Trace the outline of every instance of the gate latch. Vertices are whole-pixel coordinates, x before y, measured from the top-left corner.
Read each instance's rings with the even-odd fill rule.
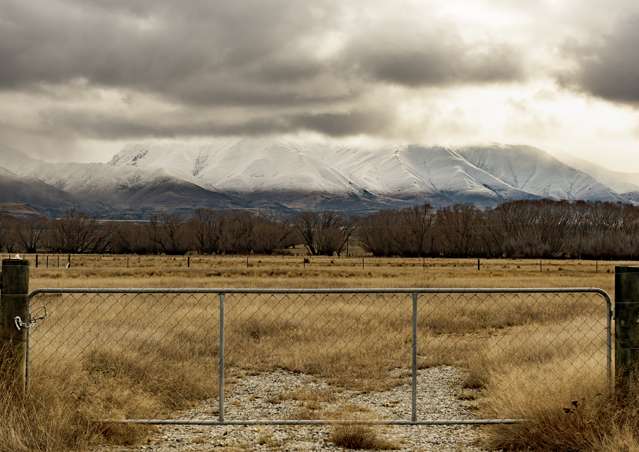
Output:
[[[16,316],[14,319],[14,323],[18,331],[20,331],[24,328],[25,329],[29,329],[35,327],[38,321],[47,319],[47,312],[46,307],[43,307],[43,314],[39,316],[35,317],[31,317],[28,321],[24,322],[20,316]]]

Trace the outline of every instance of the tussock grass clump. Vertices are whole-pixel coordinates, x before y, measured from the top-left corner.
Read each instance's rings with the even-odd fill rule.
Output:
[[[63,343],[49,359],[42,349],[33,357],[29,392],[25,396],[11,388],[6,373],[0,373],[0,451],[61,451],[90,449],[94,446],[103,444],[130,445],[140,443],[154,429],[146,427],[104,422],[100,420],[145,417],[160,417],[189,407],[198,401],[211,398],[217,389],[216,381],[210,377],[215,371],[217,351],[208,332],[185,329],[159,337],[147,333],[143,341],[125,343],[123,348],[113,344],[96,344],[78,355],[72,345]]]
[[[0,452],[45,451],[63,451],[89,448],[92,445],[102,443],[133,444],[141,440],[148,432],[149,428],[118,425],[102,425],[93,421],[96,407],[81,396],[76,398],[73,394],[78,393],[77,389],[86,387],[86,382],[72,372],[63,379],[40,380],[35,383],[27,394],[23,394],[10,382],[7,370],[0,363]]]
[[[508,381],[516,378],[521,382],[521,371],[512,366],[500,376],[492,375],[485,394],[488,405],[488,414],[505,413],[528,421],[520,424],[494,427],[489,432],[487,445],[495,449],[514,450],[634,451],[639,451],[639,409],[635,402],[639,397],[639,386],[632,388],[628,397],[616,398],[610,394],[604,382],[590,375],[581,374],[578,379],[573,375],[558,376],[554,386],[536,387],[532,384],[507,391],[502,390]],[[543,377],[544,369],[538,372],[530,371],[526,373],[532,381]]]
[[[400,446],[380,436],[372,427],[364,425],[338,425],[333,428],[330,438],[330,441],[337,446],[350,449],[394,450]]]
[[[282,400],[308,401],[313,402],[332,402],[336,400],[336,395],[334,391],[328,388],[324,389],[315,389],[311,390],[303,388],[298,388],[293,390],[282,393],[280,396]]]
[[[527,415],[528,422],[516,425],[495,427],[489,434],[488,445],[494,449],[515,450],[564,450],[587,451],[639,451],[639,409],[633,406],[622,405],[608,397],[601,397],[597,394],[591,394],[587,397],[567,402],[562,408],[547,398],[541,399],[537,405],[522,408],[521,413]]]

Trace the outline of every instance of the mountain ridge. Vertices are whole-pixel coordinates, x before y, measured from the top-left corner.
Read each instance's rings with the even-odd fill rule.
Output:
[[[533,147],[508,145],[474,146],[455,148],[408,145],[361,147],[300,142],[267,138],[240,139],[220,139],[201,144],[183,143],[145,143],[126,146],[107,163],[48,163],[17,152],[0,153],[0,181],[10,178],[55,194],[70,204],[83,206],[98,216],[144,217],[159,211],[188,212],[199,208],[244,209],[289,214],[302,210],[319,210],[326,209],[357,213],[429,203],[438,208],[462,202],[488,208],[510,200],[556,199],[638,203],[635,189],[624,195],[601,181],[601,175],[609,174],[595,165],[590,171],[584,171]],[[11,195],[6,187],[4,201],[32,203],[24,189]],[[56,211],[55,207],[42,202],[37,206],[48,212]],[[634,189],[635,185],[625,180],[623,187]]]

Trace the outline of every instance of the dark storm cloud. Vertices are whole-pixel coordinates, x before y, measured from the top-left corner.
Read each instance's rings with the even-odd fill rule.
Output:
[[[69,135],[75,134],[84,138],[105,139],[138,139],[148,137],[160,138],[185,137],[204,137],[214,135],[262,135],[308,131],[334,136],[346,136],[387,131],[392,125],[393,119],[387,112],[362,110],[309,114],[287,114],[235,119],[218,119],[194,120],[190,114],[185,113],[138,118],[122,117],[121,115],[90,112],[79,110],[54,110],[41,114],[42,123],[45,128]]]
[[[311,7],[305,2],[245,0],[241,2],[199,1],[182,2],[166,1],[117,2],[23,1],[4,0],[0,29],[0,87],[11,89],[42,83],[51,84],[64,83],[74,79],[86,79],[89,84],[112,87],[124,87],[166,96],[187,103],[194,102],[251,104],[254,97],[256,104],[294,104],[344,95],[344,89],[329,81],[317,87],[315,95],[304,89],[323,74],[319,63],[305,54],[301,43],[319,31],[317,22],[323,16],[314,9],[323,9],[323,14],[330,14],[331,2],[313,2],[315,6]]]
[[[394,45],[376,50],[376,36],[351,37],[356,41],[371,43],[349,45],[346,54],[334,59],[322,60],[309,54],[309,46],[321,41],[323,33],[335,27],[339,11],[336,1],[245,0],[237,2],[194,0],[185,3],[165,0],[127,2],[121,1],[3,0],[0,25],[0,86],[8,89],[40,83],[56,84],[85,78],[90,84],[132,88],[174,97],[183,102],[233,103],[250,104],[253,97],[256,103],[297,104],[343,96],[349,81],[349,66],[357,67],[360,76],[408,85],[437,84],[514,79],[521,75],[513,54],[489,47],[476,49],[468,48],[459,40],[434,36],[415,41],[412,31],[393,35]]]
[[[350,60],[355,68],[362,76],[385,82],[413,87],[445,85],[464,83],[481,83],[518,81],[526,78],[521,55],[514,49],[502,44],[478,43],[471,45],[465,43],[451,31],[443,32],[414,36],[408,32],[406,38],[401,35],[387,36],[379,36],[354,44],[350,51]]]
[[[390,114],[378,111],[360,111],[350,112],[307,114],[298,115],[291,118],[291,124],[296,128],[318,132],[332,136],[344,136],[367,133],[372,134],[376,134],[387,131],[391,128],[393,119]]]
[[[184,136],[193,137],[202,137],[214,135],[259,135],[273,133],[281,133],[290,131],[290,126],[287,121],[281,119],[269,117],[263,118],[246,118],[239,120],[212,120],[194,119],[187,114],[149,116],[132,118],[116,114],[88,112],[81,110],[46,111],[41,116],[43,126],[52,131],[64,131],[82,138],[88,138],[109,140],[114,139],[137,139],[149,137],[168,138]]]
[[[566,47],[566,54],[575,59],[578,68],[571,73],[560,75],[560,81],[567,85],[573,86],[599,97],[617,102],[639,105],[639,60],[636,55],[639,47],[639,13],[622,21],[608,34],[591,43],[579,45],[572,43]]]
[[[391,21],[373,25],[358,21],[345,27],[343,20],[344,10],[358,7],[338,0],[315,0],[311,2],[292,0],[244,0],[235,2],[218,0],[28,0],[0,0],[0,91],[26,93],[56,102],[84,102],[88,108],[81,115],[62,110],[44,112],[42,126],[53,132],[56,127],[78,138],[114,139],[127,137],[279,133],[309,130],[335,136],[369,133],[374,135],[386,133],[393,122],[392,113],[379,114],[379,106],[370,111],[370,98],[379,86],[400,85],[408,91],[423,87],[521,80],[525,77],[522,56],[503,43],[472,43],[463,40],[453,26],[431,26],[435,18],[421,17],[407,26]],[[105,87],[135,99],[136,94],[178,110],[190,110],[190,117],[168,119],[134,103],[124,117],[94,113],[83,93]]]

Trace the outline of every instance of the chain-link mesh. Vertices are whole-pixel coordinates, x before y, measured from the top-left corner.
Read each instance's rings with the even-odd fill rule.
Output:
[[[420,290],[414,306],[411,291],[324,291],[230,290],[224,293],[152,293],[131,291],[94,293],[70,292],[40,290],[31,300],[32,317],[46,310],[46,317],[30,330],[30,382],[33,388],[50,378],[67,376],[76,397],[85,399],[112,390],[113,398],[96,397],[95,416],[112,419],[195,419],[214,420],[218,418],[220,323],[220,303],[224,307],[225,420],[344,418],[343,414],[318,409],[291,411],[288,404],[278,404],[278,399],[290,397],[293,389],[322,393],[322,399],[343,402],[390,391],[398,394],[391,414],[402,420],[411,420],[411,386],[414,380],[419,394],[428,394],[429,368],[453,369],[460,377],[455,392],[475,391],[491,399],[491,409],[482,414],[497,418],[508,416],[508,405],[541,394],[579,398],[577,380],[605,388],[608,382],[609,322],[605,300],[600,292],[525,292],[499,293]],[[446,409],[434,415],[427,396],[416,399],[419,418],[446,419]],[[246,408],[249,397],[272,401],[268,411],[254,412]],[[415,381],[412,372],[412,345],[416,342]],[[416,338],[412,330],[415,311]]]
[[[31,312],[43,311],[46,305],[47,318],[39,321],[30,332],[30,384],[35,387],[52,377],[67,375],[77,381],[78,398],[92,397],[98,392],[112,392],[114,399],[110,401],[111,406],[96,407],[96,415],[130,418],[165,418],[189,407],[194,401],[212,399],[210,405],[217,411],[218,298],[213,294],[68,293],[64,294],[41,294],[31,300]],[[95,397],[96,400],[104,401],[104,397]]]
[[[315,383],[322,382],[323,398],[329,400],[340,398],[343,390],[368,391],[383,390],[398,384],[410,384],[411,317],[410,298],[407,294],[383,293],[374,294],[354,293],[276,293],[272,294],[226,294],[226,353],[227,371],[231,376],[241,372],[267,372],[283,369],[288,372],[312,376]],[[279,419],[294,417],[308,418],[323,417],[328,413],[300,410],[288,413],[286,407],[275,405],[272,416]],[[254,413],[239,410],[235,416],[240,419],[256,418]],[[283,395],[292,388],[282,387],[278,392]],[[277,393],[270,396],[278,397]]]
[[[465,370],[462,390],[483,390],[486,396],[491,398],[492,416],[503,416],[505,411],[525,412],[515,405],[520,402],[535,400],[548,400],[577,401],[593,388],[602,393],[607,391],[609,383],[609,340],[607,306],[599,293],[462,293],[420,294],[418,306],[418,367],[449,365]]]

